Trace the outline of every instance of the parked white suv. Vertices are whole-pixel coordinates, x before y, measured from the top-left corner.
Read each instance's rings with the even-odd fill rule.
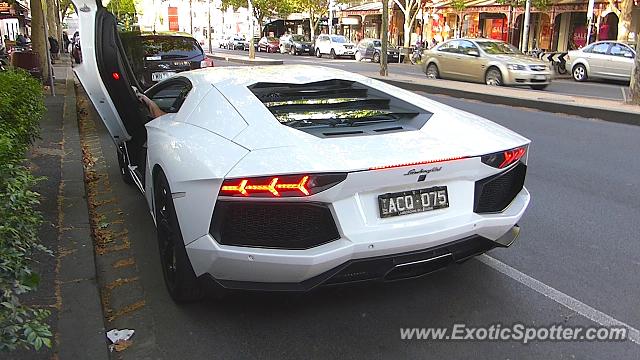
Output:
[[[356,45],[348,40],[347,38],[341,35],[329,35],[323,34],[318,36],[315,43],[315,54],[319,59],[324,54],[330,55],[332,59],[342,56],[348,56],[355,59]]]

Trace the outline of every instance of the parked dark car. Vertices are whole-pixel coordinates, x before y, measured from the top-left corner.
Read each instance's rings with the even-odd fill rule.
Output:
[[[264,51],[265,52],[274,52],[274,53],[279,51],[279,41],[277,38],[273,37],[268,37],[264,36],[266,37],[261,38],[259,42],[258,43],[257,51],[260,52]]]
[[[213,62],[205,56],[203,49],[197,41],[188,34],[176,33],[122,33],[121,38],[126,52],[132,65],[132,69],[143,89],[147,89],[158,82],[174,75],[179,72],[213,66]]]
[[[313,47],[311,42],[305,39],[304,35],[293,34],[295,35],[283,35],[280,39],[280,53],[289,53],[293,55],[298,55],[305,54],[309,55],[313,54]]]
[[[382,41],[379,39],[365,38],[360,41],[357,46],[355,56],[356,61],[360,61],[364,59],[368,59],[376,63],[380,62]],[[387,51],[387,56],[388,62],[402,62],[404,59],[404,54],[400,54],[400,52],[398,48],[392,46],[388,46]]]

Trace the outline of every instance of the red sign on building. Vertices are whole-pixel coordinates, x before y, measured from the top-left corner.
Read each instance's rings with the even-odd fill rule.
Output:
[[[168,12],[169,30],[172,31],[179,31],[178,12],[178,8],[176,7],[168,7]]]

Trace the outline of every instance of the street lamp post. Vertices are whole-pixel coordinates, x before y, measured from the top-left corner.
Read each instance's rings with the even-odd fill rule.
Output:
[[[212,37],[211,30],[211,16],[210,12],[211,12],[210,0],[207,0],[207,4],[208,24],[207,32],[208,38],[208,49],[209,53],[212,53],[212,40],[211,35]]]

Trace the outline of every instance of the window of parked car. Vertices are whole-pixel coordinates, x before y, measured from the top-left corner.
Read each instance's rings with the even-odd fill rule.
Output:
[[[346,43],[347,41],[347,40],[344,36],[338,35],[334,35],[336,36],[331,36],[331,41],[337,43]]]
[[[477,43],[480,48],[485,52],[492,55],[497,54],[521,54],[520,50],[512,45],[504,42],[494,41],[478,41]]]
[[[303,35],[292,35],[291,38],[292,41],[305,41],[305,39]]]
[[[195,39],[187,37],[175,36],[144,36],[142,39],[145,57],[152,57],[159,56],[165,59],[170,58],[174,59],[182,58],[187,59],[202,55],[203,51]]]
[[[459,41],[455,40],[453,40],[444,43],[437,48],[438,51],[446,52],[450,53],[454,53],[458,51],[458,45]]]
[[[381,41],[377,40],[373,40],[373,46],[376,47],[381,47],[382,45]]]
[[[622,44],[620,44],[614,43],[609,50],[610,55],[625,57],[625,56],[629,57],[633,57],[633,53],[631,49],[626,46]]]
[[[467,55],[472,51],[478,52],[478,49],[471,41],[463,40],[459,42],[458,51],[459,53]]]
[[[594,44],[594,45],[585,51],[593,53],[598,54],[606,54],[609,48],[610,44],[610,43],[606,42],[608,43],[602,43]]]

